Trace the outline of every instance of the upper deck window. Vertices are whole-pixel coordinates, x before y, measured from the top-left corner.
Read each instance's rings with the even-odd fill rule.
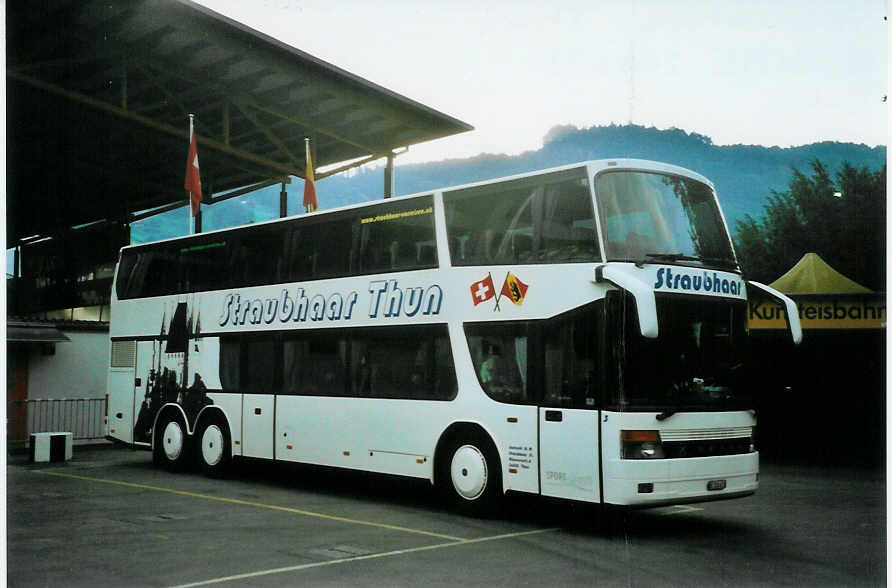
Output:
[[[269,224],[128,249],[123,252],[116,282],[118,298],[123,299],[223,289],[432,268],[438,265],[436,246],[432,197],[428,196],[397,200],[330,214],[308,215],[284,222]]]
[[[712,189],[704,183],[680,176],[651,172],[627,171],[613,171],[600,174],[595,181],[595,192],[606,245],[607,260],[630,261],[680,261],[721,268],[737,268],[729,238]]]
[[[444,193],[444,202],[452,265],[535,264],[599,261],[600,257],[589,186],[584,167],[573,170],[480,186]]]

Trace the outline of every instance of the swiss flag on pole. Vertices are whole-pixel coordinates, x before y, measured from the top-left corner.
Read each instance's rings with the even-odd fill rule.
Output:
[[[197,151],[196,139],[194,133],[192,118],[190,114],[190,144],[187,157],[184,186],[190,198],[191,206],[191,214],[193,217],[197,215],[200,209],[200,204],[202,197],[201,184]]]
[[[490,273],[487,277],[480,281],[472,283],[470,289],[473,301],[475,306],[495,296],[495,290],[491,275]]]
[[[304,190],[303,203],[307,212],[313,212],[318,208],[315,186],[314,174],[309,143],[309,138],[305,138],[306,154],[306,164]]]

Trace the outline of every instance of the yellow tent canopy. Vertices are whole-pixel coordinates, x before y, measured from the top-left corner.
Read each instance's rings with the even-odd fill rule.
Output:
[[[807,253],[787,272],[769,285],[774,289],[787,294],[834,294],[871,293],[869,289],[859,284],[838,272],[830,266],[816,253]]]

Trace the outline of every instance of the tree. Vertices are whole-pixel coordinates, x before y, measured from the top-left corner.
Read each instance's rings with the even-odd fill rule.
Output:
[[[845,275],[871,289],[885,291],[886,195],[886,167],[872,173],[866,166],[858,170],[845,161],[833,181],[825,165],[813,159],[811,176],[807,176],[794,167],[787,192],[772,192],[763,208],[763,216],[758,220],[748,214],[736,222],[736,248],[741,265],[749,278],[764,282],[771,282],[787,271],[807,252],[816,252],[830,265]]]

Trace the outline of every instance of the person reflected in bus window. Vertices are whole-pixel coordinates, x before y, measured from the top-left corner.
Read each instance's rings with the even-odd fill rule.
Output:
[[[372,373],[366,356],[364,354],[360,360],[359,376],[358,381],[358,392],[359,396],[367,397],[371,395],[371,379]]]
[[[501,396],[506,394],[509,390],[506,388],[504,360],[501,355],[501,350],[500,346],[490,343],[484,343],[486,357],[482,363],[480,369],[480,380],[484,388],[488,393]]]

